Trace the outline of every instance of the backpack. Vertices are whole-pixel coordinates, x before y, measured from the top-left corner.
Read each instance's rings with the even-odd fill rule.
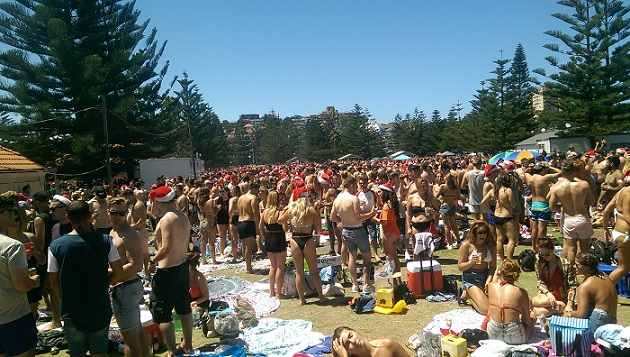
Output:
[[[400,283],[394,287],[394,304],[399,301],[403,300],[408,304],[415,304],[417,301],[411,291],[410,291],[406,282],[402,282]]]
[[[611,265],[616,262],[615,255],[617,248],[616,244],[612,242],[602,242],[593,238],[591,245],[591,251],[598,259],[602,263],[607,265]]]
[[[536,256],[535,252],[531,249],[527,249],[522,252],[518,256],[517,260],[523,271],[527,272],[531,272],[535,270]]]
[[[443,275],[443,280],[444,292],[457,295],[458,293],[458,278],[453,276],[449,276],[445,275],[444,277]]]
[[[66,340],[64,331],[52,330],[46,332],[41,332],[37,334],[36,354],[41,354],[50,352],[53,347],[56,347],[60,350],[69,348]]]

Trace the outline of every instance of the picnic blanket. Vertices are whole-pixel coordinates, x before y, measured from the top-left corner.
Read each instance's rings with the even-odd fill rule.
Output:
[[[207,278],[210,300],[219,300],[215,298],[231,293],[236,294],[250,289],[251,283],[239,277],[235,276],[211,276]]]
[[[270,315],[272,313],[278,309],[280,305],[280,300],[270,297],[269,293],[253,289],[240,292],[241,293],[229,293],[214,297],[209,300],[214,301],[219,300],[227,302],[231,309],[234,310],[236,303],[237,297],[240,296],[251,305],[254,309],[258,318]]]
[[[237,263],[231,263],[231,258],[226,258],[225,261],[218,264],[200,264],[198,268],[199,271],[206,276],[210,273],[215,271],[231,269],[236,268],[240,268],[245,266],[245,262],[241,260],[238,260]]]
[[[265,355],[271,357],[278,357],[291,356],[307,349],[307,348],[321,344],[325,338],[323,334],[312,331],[312,322],[304,320],[284,320],[272,318],[260,319],[258,325],[247,328],[241,331],[239,338],[247,342],[249,348],[248,353],[255,355]]]

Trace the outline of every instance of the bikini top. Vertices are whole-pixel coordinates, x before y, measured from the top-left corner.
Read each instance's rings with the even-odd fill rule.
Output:
[[[499,308],[500,318],[500,323],[504,323],[504,313],[505,309],[509,309],[518,313],[521,311],[521,310],[511,307],[503,305],[504,306],[493,305],[495,304],[489,304],[490,306],[497,307]],[[506,281],[504,280],[500,282],[500,287],[510,284]]]
[[[425,207],[417,206],[412,206],[410,212],[415,215],[416,214],[421,214],[426,212],[426,208]]]
[[[488,247],[487,248],[487,244],[483,243],[486,248],[486,256],[483,260],[483,262],[488,262],[488,263],[492,261],[491,253]],[[475,250],[469,255],[468,259],[469,261],[471,260],[474,253],[477,252],[477,254],[481,254],[480,253],[475,247]]]

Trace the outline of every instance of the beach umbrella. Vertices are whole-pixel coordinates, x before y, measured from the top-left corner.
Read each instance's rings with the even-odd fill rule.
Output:
[[[445,151],[440,154],[442,156],[455,156],[456,154],[452,152],[448,151]]]
[[[520,150],[522,151],[517,151],[512,153],[505,157],[505,160],[511,160],[516,162],[519,163],[524,159],[532,159],[542,155],[536,151],[530,150]],[[545,162],[549,160],[545,158]]]
[[[488,163],[492,164],[496,164],[500,159],[504,159],[504,160],[510,155],[514,153],[514,151],[504,151],[506,152],[502,152],[491,157],[488,161]]]

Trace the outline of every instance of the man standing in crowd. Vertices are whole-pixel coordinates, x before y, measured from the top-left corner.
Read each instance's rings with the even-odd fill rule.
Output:
[[[148,357],[150,353],[148,338],[141,324],[139,302],[142,298],[144,289],[142,282],[138,274],[143,268],[143,248],[140,236],[136,230],[126,220],[128,212],[127,201],[121,197],[110,199],[108,212],[111,218],[113,229],[110,233],[121,258],[123,272],[120,278],[121,283],[114,285],[111,289],[113,311],[125,344],[125,356],[130,357],[141,356]],[[129,196],[133,197],[133,191]]]
[[[33,195],[32,205],[35,211],[36,216],[33,220],[32,231],[35,235],[37,243],[37,247],[43,248],[41,252],[45,257],[52,240],[52,229],[55,224],[53,218],[50,214],[50,197],[48,193],[40,190]],[[51,284],[47,280],[47,268],[45,263],[42,265],[38,265],[36,269],[41,281],[42,285],[35,290],[39,289],[48,306],[52,305],[53,298],[49,298],[50,289],[48,288]],[[43,328],[43,331],[49,330],[53,328],[62,327],[58,321],[53,321]]]
[[[373,191],[366,175],[361,175],[359,178],[359,190],[356,195],[359,200],[360,208],[360,213],[370,212],[378,206],[378,198],[375,192]],[[382,260],[378,255],[378,244],[379,228],[373,217],[371,217],[363,221],[363,226],[366,230],[374,252],[374,257],[377,264]],[[380,180],[376,179],[379,183]]]
[[[112,223],[109,216],[106,212],[108,206],[107,201],[107,190],[102,186],[97,186],[94,190],[95,197],[91,199],[88,202],[90,209],[93,215],[93,219],[92,223],[95,229],[99,232],[103,234],[109,234],[112,227]]]
[[[472,213],[475,220],[481,220],[485,218],[483,206],[481,205],[484,195],[484,185],[485,181],[484,170],[482,170],[482,164],[481,159],[475,157],[472,161],[473,169],[464,173],[462,184],[462,188],[468,188],[469,200],[470,213]]]
[[[120,257],[111,236],[90,230],[90,207],[85,201],[73,201],[67,208],[73,231],[55,240],[50,246],[48,254],[48,270],[53,294],[61,299],[61,315],[64,322],[64,331],[69,347],[69,355],[74,356],[84,355],[89,351],[92,356],[107,356],[109,326],[112,314],[108,288],[110,284],[118,281],[123,271]],[[108,277],[108,271],[111,266],[112,274]],[[106,215],[106,209],[100,213]]]
[[[370,271],[371,263],[370,244],[367,233],[363,226],[362,222],[373,217],[376,211],[372,210],[363,214],[360,213],[360,205],[358,197],[356,196],[357,188],[357,182],[354,177],[350,176],[343,181],[343,192],[339,194],[333,203],[330,217],[332,222],[341,222],[343,226],[342,233],[343,238],[349,253],[348,268],[350,271],[353,287],[351,292],[359,292],[357,273],[356,269],[357,253],[357,249],[360,249],[363,259],[363,265],[362,269],[363,277],[363,293],[370,293],[374,291],[374,286],[370,284]]]
[[[6,236],[7,228],[17,223],[16,218],[18,214],[18,209],[15,203],[7,197],[0,197],[0,338],[0,355],[34,357],[37,343],[37,331],[35,319],[30,310],[26,292],[40,286],[39,275],[29,276],[27,265],[26,252],[24,245],[18,241]]]
[[[252,256],[257,234],[257,227],[259,226],[260,218],[260,213],[258,197],[260,184],[254,183],[249,184],[249,189],[248,193],[239,197],[237,202],[237,206],[239,213],[239,220],[237,225],[239,236],[242,242],[243,248],[243,256],[246,263],[246,269],[248,273],[253,274],[254,272],[252,266]]]
[[[155,233],[157,250],[155,255],[151,258],[150,263],[155,264],[157,268],[152,280],[152,289],[150,297],[150,309],[153,316],[153,321],[158,324],[168,350],[168,356],[174,356],[178,353],[190,353],[192,349],[192,336],[193,322],[188,292],[189,288],[189,273],[186,261],[186,254],[190,237],[190,224],[187,216],[176,208],[175,193],[169,186],[161,186],[151,191],[150,196],[157,214],[161,219],[157,225]],[[173,308],[180,317],[182,326],[183,338],[181,345],[176,345],[174,326],[171,313]]]
[[[589,217],[588,206],[593,206],[595,203],[595,198],[587,181],[575,179],[575,168],[573,160],[565,160],[562,164],[561,168],[564,179],[555,184],[550,191],[550,195],[549,206],[552,211],[560,211],[564,214],[563,231],[563,253],[573,265],[577,252],[578,240],[580,252],[589,252],[591,241],[594,231]]]
[[[123,197],[129,205],[129,209],[127,219],[132,228],[138,232],[140,239],[143,255],[142,260],[146,278],[150,279],[149,262],[149,250],[148,246],[149,240],[149,233],[147,227],[147,209],[145,203],[137,199],[137,196],[130,190],[125,190],[123,193]]]

